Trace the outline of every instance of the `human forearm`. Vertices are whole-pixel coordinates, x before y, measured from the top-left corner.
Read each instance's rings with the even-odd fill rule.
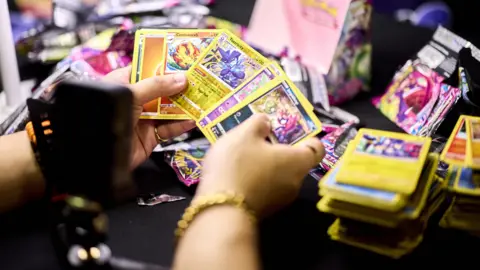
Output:
[[[41,197],[44,192],[45,184],[39,167],[37,163],[26,132],[21,132],[10,135],[0,137],[0,212],[4,212],[22,205],[28,201]]]
[[[255,270],[260,269],[258,256],[257,235],[257,229],[247,214],[243,210],[230,206],[227,205],[223,206],[214,206],[198,214],[192,222],[180,242],[176,252],[173,270],[201,270],[205,269],[212,270],[223,270],[227,269],[232,270]]]

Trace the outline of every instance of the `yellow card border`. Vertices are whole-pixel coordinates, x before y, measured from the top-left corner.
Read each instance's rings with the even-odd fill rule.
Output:
[[[452,144],[456,137],[456,136],[460,130],[462,123],[466,122],[466,117],[465,115],[461,115],[457,121],[451,134],[440,156],[440,160],[450,165],[461,166],[465,166],[466,162],[466,159],[462,162],[455,160],[447,159],[446,156]],[[467,158],[468,152],[468,137],[467,140],[467,148],[465,153],[465,157]]]
[[[472,147],[473,141],[472,120],[479,121],[480,121],[480,117],[470,116],[466,116],[465,119],[466,119],[467,143],[466,164],[467,167],[471,167],[473,169],[480,169],[480,164],[477,165],[473,160],[473,145]]]
[[[135,34],[134,49],[133,54],[132,65],[132,69],[130,78],[130,82],[131,84],[135,84],[137,82],[136,79],[136,72],[137,72],[139,56],[138,55],[139,51],[139,47],[141,38],[143,38],[143,35],[139,29]],[[143,42],[142,45],[143,47]]]
[[[309,134],[292,145],[295,145],[315,136],[322,131],[322,126],[320,121],[316,115],[313,110],[313,106],[309,102],[305,103],[305,100],[298,97],[303,95],[300,91],[290,79],[286,76],[281,76],[274,79],[238,104],[231,108],[228,112],[223,114],[219,117],[210,123],[205,127],[208,133],[211,133],[211,128],[221,122],[249,104],[255,100],[261,97],[270,91],[271,91],[277,86],[281,84],[286,83],[290,88],[300,104],[304,109],[307,114],[314,123],[317,128],[317,130]],[[216,140],[215,136],[212,136],[212,143]]]
[[[354,171],[350,170],[348,165],[353,159],[358,160],[360,157],[354,154],[357,145],[363,135],[380,136],[389,138],[402,140],[407,142],[422,143],[422,149],[419,154],[418,161],[414,163],[410,162],[403,162],[394,158],[388,160],[397,162],[400,169],[402,165],[407,164],[418,169],[414,176],[417,180],[416,184],[406,183],[400,188],[398,186],[398,182],[385,181],[381,182],[384,186],[380,188],[387,191],[402,193],[406,195],[411,195],[415,190],[424,165],[425,165],[432,139],[427,137],[419,137],[407,134],[373,129],[361,128],[358,132],[353,142],[354,147],[344,154],[344,168],[337,173],[337,182],[379,189],[380,187],[373,184],[376,181],[365,181],[365,179],[359,179]],[[385,157],[380,157],[368,156],[372,159],[381,160],[385,160]],[[379,178],[386,178],[384,174]]]
[[[217,30],[220,32],[217,36],[198,58],[197,60],[186,73],[187,78],[193,77],[190,75],[205,57],[217,44],[219,40],[222,36],[222,34],[226,34],[229,41],[234,44],[238,47],[243,47],[242,52],[249,56],[254,54],[254,58],[263,66],[266,66],[271,61],[251,47],[241,39],[234,34],[227,30]],[[175,105],[180,108],[184,110],[186,114],[194,120],[199,122],[201,115],[206,112],[200,109],[200,113],[199,117],[197,117],[186,110],[182,108],[181,104],[177,102],[177,99],[184,99],[188,103],[194,104],[192,101],[183,95],[178,95],[170,98]],[[239,85],[236,89],[240,87]],[[235,92],[234,88],[234,91],[229,92]],[[197,104],[194,105],[198,106]]]
[[[216,109],[227,100],[236,94],[238,91],[251,82],[251,79],[241,84],[235,92],[232,92],[220,100],[208,110],[201,114],[200,118],[196,122],[197,126],[204,135],[208,138],[208,136],[214,138],[213,134],[206,129],[210,122],[203,127],[200,125],[200,121],[202,121],[209,114]],[[262,73],[266,70],[269,70],[273,75],[274,73],[274,78],[265,85],[268,85],[272,81],[281,76],[284,75],[286,76],[281,69],[277,71],[274,70],[279,68],[277,64],[276,67],[274,62],[270,62],[267,66],[264,67],[252,76],[252,79]],[[261,90],[261,86],[257,91]],[[229,111],[233,108],[232,106]],[[239,102],[240,104],[243,100]],[[248,97],[244,98],[247,99]]]
[[[221,33],[221,30],[213,29],[152,29],[144,28],[146,29],[141,29],[136,32],[136,35],[144,35],[143,38],[148,37],[162,37],[165,39],[163,51],[166,52],[167,43],[166,41],[169,34],[176,33],[186,33],[186,34],[194,32],[211,33]],[[161,108],[161,102],[162,96],[158,100],[157,115],[146,115],[142,114],[139,119],[164,120],[188,120],[192,118],[186,114],[160,114]],[[135,63],[135,70],[138,64],[138,60],[141,60],[143,63],[143,53],[140,59],[134,59]],[[142,64],[139,71],[141,75],[143,71]],[[145,41],[142,45],[142,51],[144,52]],[[133,74],[131,79],[133,82],[135,78]],[[136,45],[135,50],[139,50]],[[140,77],[139,79],[141,80],[144,78]],[[137,36],[135,41],[137,42]]]

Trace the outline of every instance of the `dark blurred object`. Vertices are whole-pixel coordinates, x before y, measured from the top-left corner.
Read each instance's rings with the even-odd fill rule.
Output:
[[[108,217],[102,210],[127,193],[134,191],[130,178],[129,157],[131,140],[132,120],[130,115],[133,98],[131,91],[126,87],[114,85],[68,81],[60,84],[52,105],[41,101],[30,99],[28,103],[37,141],[37,153],[47,184],[46,200],[51,202],[52,241],[62,269],[96,269],[100,270],[127,269],[166,269],[159,266],[151,265],[122,258],[113,258],[111,249],[105,244],[108,234]],[[69,194],[66,196],[58,196],[58,194]],[[71,174],[72,170],[78,173]]]
[[[480,1],[464,0],[444,0],[450,7],[452,11],[453,17],[453,21],[452,30],[457,34],[470,41],[474,44],[480,44],[480,35],[478,35],[478,25],[479,24],[475,23],[478,17],[480,8]]]
[[[426,1],[424,0],[387,0],[389,1],[381,0],[373,0],[373,4],[374,8],[375,11],[381,14],[388,14],[393,15],[397,10],[402,9],[414,9],[424,2]]]
[[[434,29],[440,25],[446,27],[451,27],[452,17],[451,10],[447,4],[441,1],[431,1],[422,4],[414,9],[403,9],[399,10],[395,13],[395,17],[400,21],[408,21],[414,25]]]

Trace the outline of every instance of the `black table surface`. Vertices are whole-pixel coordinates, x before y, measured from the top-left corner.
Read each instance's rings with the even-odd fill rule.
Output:
[[[441,267],[445,263],[453,260],[471,263],[476,263],[472,245],[479,243],[462,233],[441,229],[434,223],[430,226],[420,247],[411,255],[396,261],[331,241],[326,234],[327,228],[335,218],[319,212],[316,208],[318,197],[317,181],[307,177],[298,200],[294,204],[272,217],[262,222],[260,230],[260,241],[263,264],[265,269],[343,269],[374,268],[403,269],[425,263],[432,267]],[[108,210],[110,221],[109,244],[116,255],[159,264],[166,266],[171,265],[174,250],[173,239],[173,231],[180,216],[189,203],[187,200],[150,207],[139,207],[133,200]],[[371,128],[395,131],[401,130],[380,114],[370,103],[370,98],[382,92],[396,69],[419,50],[431,37],[432,31],[398,23],[380,15],[373,15],[373,71],[372,92],[361,96],[341,107],[357,115]],[[59,269],[49,239],[45,218],[46,214],[34,204],[26,208],[0,217],[0,269]],[[134,178],[141,183],[143,191],[158,192],[184,196],[190,199],[193,191],[185,188],[178,181],[174,173],[162,160],[162,155],[154,153],[150,160],[135,171]],[[247,25],[255,0],[224,0],[219,2],[213,11],[213,15]]]

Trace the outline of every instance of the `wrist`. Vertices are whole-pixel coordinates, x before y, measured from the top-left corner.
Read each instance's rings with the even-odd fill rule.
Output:
[[[245,203],[245,199],[243,195],[227,192],[220,192],[212,194],[195,198],[192,202],[190,206],[186,209],[182,218],[178,223],[178,226],[175,232],[177,239],[180,239],[190,227],[195,220],[201,215],[205,212],[209,212],[216,208],[230,208],[238,212],[240,212],[249,219],[250,223],[256,224],[256,218],[254,212],[250,210],[249,206]]]

